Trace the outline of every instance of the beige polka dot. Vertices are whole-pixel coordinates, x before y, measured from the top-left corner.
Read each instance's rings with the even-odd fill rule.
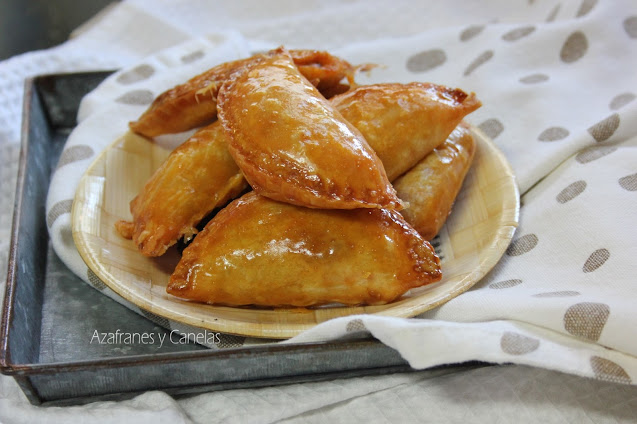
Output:
[[[461,32],[460,36],[460,40],[463,41],[467,41],[475,37],[484,30],[485,26],[483,25],[474,25],[467,28]]]
[[[591,367],[596,378],[602,380],[616,383],[631,384],[632,380],[625,370],[621,366],[614,362],[607,359],[596,356],[592,356],[590,360]]]
[[[576,296],[580,295],[580,293],[576,291],[555,291],[553,292],[547,292],[535,294],[534,293],[533,297],[540,298],[546,298],[565,297],[569,297]]]
[[[72,231],[70,227],[62,226],[64,227],[60,228],[59,234],[62,242],[62,246],[63,246],[70,249],[75,248],[75,242],[73,236]]]
[[[134,105],[148,105],[153,101],[154,97],[152,93],[148,90],[137,90],[126,93],[115,100],[116,102],[125,104]]]
[[[513,241],[506,250],[506,254],[510,256],[518,256],[528,252],[535,248],[538,243],[538,237],[534,234],[527,234]]]
[[[196,51],[188,54],[181,57],[181,61],[186,64],[188,64],[196,61],[204,57],[204,52],[200,50]]]
[[[88,269],[87,272],[87,278],[91,286],[101,291],[105,289],[107,287],[105,283],[103,283],[99,277],[90,269]]]
[[[561,6],[561,4],[557,4],[552,10],[546,19],[546,22],[553,22],[556,18],[560,10]]]
[[[624,21],[623,24],[624,29],[630,38],[637,38],[637,16],[631,16]]]
[[[623,93],[617,96],[611,101],[609,106],[611,110],[617,110],[629,103],[633,101],[636,97],[634,93],[626,92],[628,93]]]
[[[53,224],[60,216],[71,212],[73,201],[72,199],[69,199],[58,202],[51,207],[47,214],[46,221],[47,221],[47,225],[50,229]]]
[[[168,319],[165,318],[155,314],[149,311],[140,308],[141,313],[148,319],[154,323],[164,328],[170,329],[170,325]]]
[[[467,76],[474,72],[476,69],[493,58],[494,54],[493,50],[487,50],[479,55],[478,57],[471,62],[464,72],[464,76]]]
[[[618,128],[620,124],[620,119],[619,114],[615,113],[601,121],[590,127],[588,131],[598,143],[606,140],[610,138]]]
[[[361,319],[355,319],[349,322],[348,321],[346,328],[346,332],[355,332],[368,331],[365,325]]]
[[[535,73],[537,74],[533,74],[520,78],[520,82],[526,84],[534,84],[544,82],[549,80],[549,78],[547,75],[539,73]]]
[[[516,41],[520,39],[529,35],[535,31],[535,26],[524,26],[519,28],[514,29],[506,33],[502,37],[502,39],[509,42]]]
[[[415,54],[408,59],[406,66],[409,71],[417,73],[427,71],[443,65],[447,59],[445,52],[440,49],[432,49]]]
[[[576,31],[569,36],[565,42],[561,50],[560,55],[562,61],[566,63],[572,63],[582,58],[585,54],[588,48],[588,41],[585,35],[580,31]]]
[[[592,146],[581,151],[577,154],[575,158],[578,163],[584,164],[596,160],[613,152],[617,150],[617,147],[611,146]]]
[[[628,191],[637,191],[637,173],[620,178],[618,181],[620,186],[624,189]]]
[[[236,335],[219,333],[218,336],[219,342],[217,346],[222,349],[242,347],[245,343],[246,337]]]
[[[500,345],[503,352],[513,355],[518,355],[527,354],[538,349],[540,343],[538,339],[533,338],[512,332],[505,332],[501,338]]]
[[[560,127],[550,127],[543,131],[538,137],[538,141],[554,141],[561,140],[565,138],[569,135],[569,131],[567,129]]]
[[[154,69],[149,65],[143,64],[123,73],[117,77],[116,81],[121,84],[126,85],[132,84],[143,80],[147,79],[155,73]]]
[[[575,336],[581,337],[593,341],[597,341],[601,335],[604,327],[610,314],[610,309],[608,305],[602,303],[582,302],[569,307],[564,316],[564,326],[566,331]]]
[[[492,139],[494,139],[501,134],[504,129],[503,125],[498,119],[493,118],[485,121],[479,124],[478,128],[482,131],[489,137]]]
[[[597,250],[592,253],[586,261],[583,267],[583,272],[588,273],[594,271],[600,267],[610,258],[610,253],[607,249],[603,248]]]
[[[511,280],[506,280],[497,282],[495,283],[491,283],[488,287],[492,289],[501,289],[513,287],[518,285],[522,283],[522,279],[509,279]]]
[[[581,180],[572,183],[561,191],[556,197],[556,199],[559,203],[563,204],[574,199],[574,198],[578,196],[586,189],[587,185],[585,181]]]
[[[578,11],[576,15],[576,17],[581,17],[586,15],[594,8],[597,3],[597,0],[582,0],[582,2]]]
[[[87,159],[93,156],[94,152],[90,146],[84,145],[76,145],[68,148],[63,151],[60,157],[57,166],[57,170],[67,164],[82,160]]]

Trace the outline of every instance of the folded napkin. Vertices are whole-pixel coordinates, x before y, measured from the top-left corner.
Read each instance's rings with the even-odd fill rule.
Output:
[[[637,339],[633,338],[637,315],[630,299],[637,296],[636,273],[632,258],[637,257],[635,215],[637,203],[637,78],[632,70],[637,69],[637,6],[628,1],[587,2],[577,8],[552,5],[541,18],[523,21],[523,13],[508,22],[436,27],[411,35],[345,44],[330,51],[354,63],[372,62],[386,65],[358,78],[360,83],[430,81],[476,92],[484,105],[467,119],[492,138],[513,165],[522,195],[521,222],[513,241],[497,266],[471,290],[414,320],[365,315],[342,318],[323,323],[285,343],[348,337],[369,333],[398,351],[416,368],[474,360],[531,365],[623,383],[637,384]],[[286,41],[289,36],[249,43],[234,32],[191,40],[146,58],[114,74],[82,101],[79,124],[70,137],[53,178],[47,202],[47,221],[55,251],[76,274],[99,290],[143,314],[138,308],[123,301],[97,280],[78,256],[70,235],[70,208],[79,178],[98,153],[125,131],[127,122],[136,118],[158,93],[217,63],[251,54],[254,50],[272,47]],[[154,317],[156,322],[184,330],[186,326]]]

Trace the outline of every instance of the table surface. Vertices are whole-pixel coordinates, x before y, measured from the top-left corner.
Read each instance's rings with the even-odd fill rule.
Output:
[[[101,10],[113,2],[113,0],[87,0],[79,2],[70,0],[63,0],[52,2],[45,0],[29,0],[27,8],[22,0],[3,0],[0,16],[0,26],[6,34],[12,33],[11,37],[5,36],[0,38],[0,60],[7,59],[12,56],[29,51],[49,48],[61,43],[68,39],[72,31],[88,20]]]

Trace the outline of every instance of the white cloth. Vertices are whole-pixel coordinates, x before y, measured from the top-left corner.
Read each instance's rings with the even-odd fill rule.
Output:
[[[301,335],[290,342],[341,337],[355,331],[367,331],[402,354],[416,368],[475,359],[499,363],[526,364],[614,382],[637,384],[637,341],[634,336],[637,313],[631,306],[637,273],[631,259],[637,254],[635,216],[637,201],[637,76],[637,6],[629,1],[549,1],[472,3],[457,1],[415,4],[397,1],[388,9],[378,2],[279,2],[279,9],[253,1],[212,6],[208,3],[133,0],[118,6],[87,33],[57,49],[18,57],[0,64],[3,74],[40,62],[47,71],[124,67],[83,101],[80,124],[68,142],[67,149],[80,144],[79,132],[104,128],[103,136],[90,139],[93,154],[57,170],[47,204],[47,210],[73,196],[75,184],[96,153],[123,131],[111,126],[135,116],[144,106],[114,104],[131,90],[149,90],[155,94],[161,85],[184,80],[180,77],[204,63],[182,59],[199,56],[198,51],[222,61],[284,43],[288,47],[327,48],[353,62],[376,62],[388,65],[360,82],[427,80],[476,91],[484,106],[468,118],[491,136],[513,165],[522,194],[521,224],[507,253],[493,271],[468,292],[417,319],[409,320],[365,316],[349,317],[327,322]],[[263,395],[270,406],[299,389],[308,397],[331,386],[317,385],[204,395],[179,403],[154,392],[113,407],[112,419],[133,409],[152,417],[163,408],[178,422],[230,419],[219,414],[218,403],[236,397],[242,402]],[[395,378],[414,383],[418,377],[400,376],[333,383],[348,394],[324,403],[304,401],[294,411],[272,414],[244,413],[244,418],[265,422],[290,417],[344,400],[399,386]],[[52,224],[51,233],[57,253],[80,277],[87,279],[86,268],[65,238],[71,216],[62,212]],[[122,86],[116,78],[145,64],[157,70],[151,77]],[[4,115],[2,138],[17,141],[17,110]],[[0,406],[19,406],[38,417],[40,413],[7,396]],[[149,31],[146,42],[130,43],[142,30]],[[390,421],[395,409],[387,403],[383,420]],[[370,396],[358,406],[371,406],[379,399]],[[455,403],[441,395],[440,404],[450,407]],[[317,419],[336,416],[324,410]],[[310,411],[298,420],[313,417]],[[151,57],[145,55],[167,47]],[[101,122],[107,112],[113,117]]]

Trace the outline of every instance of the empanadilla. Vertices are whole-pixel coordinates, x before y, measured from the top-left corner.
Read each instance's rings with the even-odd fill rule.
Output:
[[[382,161],[388,178],[392,181],[417,163],[435,148],[444,143],[447,137],[466,115],[479,108],[481,104],[473,92],[468,94],[459,89],[430,83],[413,82],[406,84],[393,83],[365,85],[334,97],[331,102],[347,120],[359,130]]]
[[[406,220],[427,240],[433,239],[446,221],[472,162],[476,149],[476,143],[470,129],[465,123],[461,123],[450,135],[444,143],[429,154],[413,168],[395,181],[394,185],[400,197],[405,201],[409,202],[410,207],[401,211]]]
[[[119,221],[115,226],[122,236],[132,239],[142,253],[147,256],[160,256],[183,236],[187,239],[197,232],[196,225],[212,210],[223,205],[240,194],[248,186],[235,162],[228,153],[225,136],[219,120],[201,129],[174,150],[156,171],[137,196],[131,202],[130,207],[133,222]]]
[[[215,119],[217,112],[217,93],[222,84],[234,73],[258,59],[262,55],[256,55],[249,58],[223,63],[159,95],[145,112],[135,121],[129,124],[132,131],[150,138],[163,134],[183,132],[210,123]],[[342,82],[345,78],[352,84],[354,74],[357,69],[347,62],[324,51],[308,50],[291,50],[290,53],[301,72],[326,96],[330,96],[346,91],[350,87]]]
[[[388,179],[380,160],[357,129],[338,112],[299,71],[287,51],[280,48],[221,87],[218,98],[218,114],[226,132],[230,152],[253,189],[260,194],[273,199],[307,207],[348,209],[359,208],[378,208],[401,209],[402,205]]]
[[[226,196],[235,196],[248,184],[241,177],[234,160],[227,151],[227,141],[216,122],[204,131],[196,132],[192,139],[186,142],[186,147],[176,150],[169,156],[170,166],[162,166],[136,198],[132,210],[134,224],[119,221],[117,225],[120,233],[128,238],[133,238],[144,254],[154,256],[163,254],[165,250],[183,236],[188,237],[194,233],[196,225],[212,209],[221,205],[217,198],[227,201]],[[336,96],[330,100],[354,125],[368,132],[371,147],[380,151],[380,157],[386,170],[391,169],[394,175],[401,175],[407,167],[398,159],[411,162],[415,157],[426,152],[446,130],[456,120],[459,113],[468,113],[477,103],[474,96],[467,95],[464,101],[455,106],[434,100],[423,94],[424,84],[384,84],[373,86],[363,86],[353,91],[352,95]],[[421,129],[417,121],[408,132],[413,138],[406,138],[394,131],[396,125],[407,127],[409,121],[396,124],[396,109],[408,120],[428,112],[440,117],[440,121],[435,124],[436,129]],[[154,203],[159,199],[179,199],[186,199],[182,202],[172,202],[169,213],[165,213]],[[431,85],[431,91],[455,93],[455,99],[462,99],[462,91]],[[399,105],[406,93],[408,98],[419,100],[407,107]],[[174,172],[175,169],[182,169],[179,176],[161,174]],[[408,216],[415,214],[413,209],[407,212]],[[217,179],[228,178],[227,184]]]
[[[305,208],[275,201],[251,192],[234,201],[215,216],[184,251],[167,287],[168,293],[184,299],[212,304],[304,307],[337,302],[348,305],[377,305],[394,301],[410,289],[441,280],[440,262],[433,249],[396,211],[380,209],[330,210]]]

